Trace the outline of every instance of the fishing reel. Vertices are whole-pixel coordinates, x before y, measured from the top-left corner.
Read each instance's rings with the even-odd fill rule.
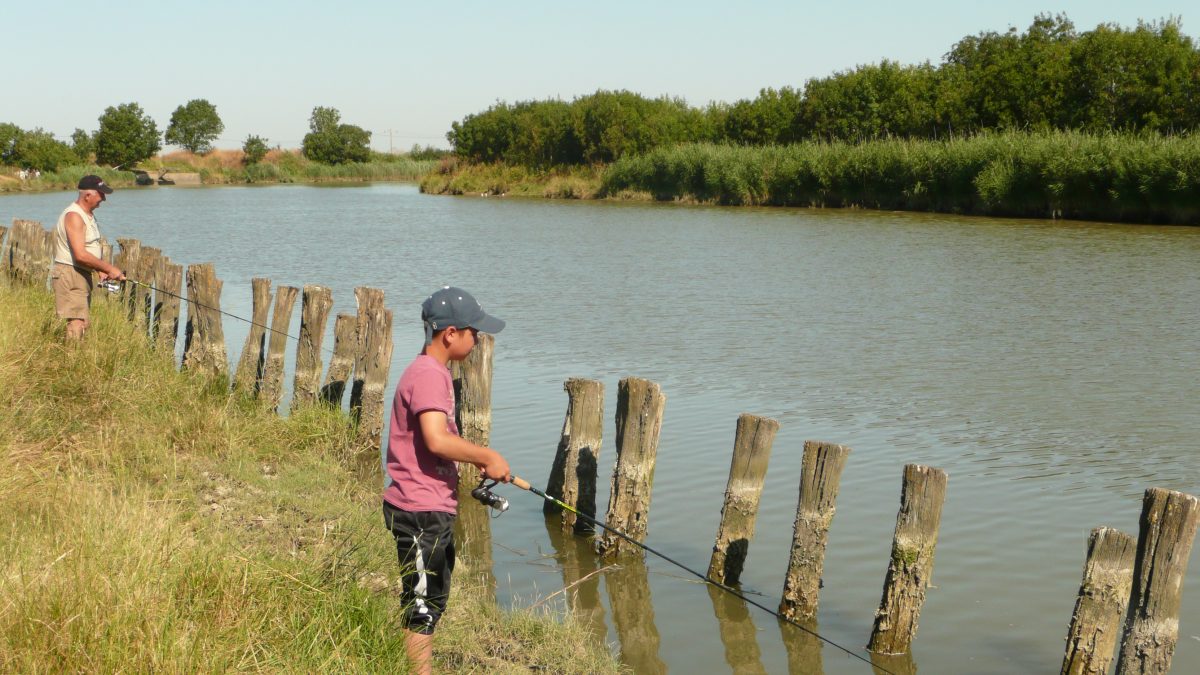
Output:
[[[479,485],[471,491],[471,496],[484,505],[502,513],[510,507],[507,499],[492,492],[491,488],[497,485],[499,481],[493,480],[489,483],[487,478],[485,477],[480,479]]]
[[[117,293],[121,291],[122,287],[122,283],[119,281],[111,279],[106,279],[97,282],[97,286],[111,293]]]

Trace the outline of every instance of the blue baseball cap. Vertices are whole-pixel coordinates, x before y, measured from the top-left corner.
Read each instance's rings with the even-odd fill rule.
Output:
[[[507,325],[505,321],[486,313],[480,304],[469,292],[457,287],[445,286],[428,297],[422,304],[422,320],[424,325],[426,345],[431,342],[433,333],[450,327],[461,328],[473,328],[481,332],[494,334],[499,332]]]

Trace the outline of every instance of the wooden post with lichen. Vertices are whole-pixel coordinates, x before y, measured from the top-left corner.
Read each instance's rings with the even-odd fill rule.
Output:
[[[321,354],[325,327],[333,302],[331,290],[325,287],[314,285],[304,285],[303,292],[301,324],[296,354],[296,362],[291,409],[295,410],[302,406],[316,403],[322,368],[322,358]]]
[[[379,450],[382,446],[386,388],[393,348],[392,327],[393,315],[391,310],[381,309],[373,312],[366,326],[365,355],[363,362],[364,374],[361,392],[357,427],[359,438],[374,450]]]
[[[299,289],[291,286],[281,286],[276,291],[269,336],[266,341],[268,345],[258,397],[269,409],[274,410],[278,408],[283,392],[284,364],[288,338],[288,330]]]
[[[939,469],[911,464],[904,467],[901,502],[894,535],[891,558],[885,580],[883,593],[868,646],[868,651],[886,654],[900,654],[908,652],[917,630],[919,617],[931,579],[941,514],[945,497],[947,474]]]
[[[733,453],[718,530],[707,574],[708,578],[727,585],[738,584],[750,543],[754,536],[757,513],[773,442],[780,424],[772,419],[744,414],[737,419]]]
[[[1130,600],[1117,668],[1117,675],[1161,674],[1169,671],[1178,636],[1179,614],[1182,597],[1182,587],[1200,515],[1200,500],[1190,495],[1161,488],[1150,488],[1145,492],[1142,509]]]
[[[477,343],[465,360],[450,364],[456,403],[455,419],[461,436],[477,445],[488,446],[490,442],[491,418],[491,394],[495,337],[489,334],[479,333]],[[464,490],[468,493],[478,482],[481,475],[477,467],[468,462],[460,462],[458,466],[460,493]]]
[[[835,513],[841,475],[850,450],[847,446],[816,441],[806,441],[804,445],[801,480],[790,555],[779,611],[783,617],[794,620],[815,618],[817,612],[823,565],[829,530]]]
[[[343,398],[346,384],[350,377],[353,367],[357,341],[357,324],[355,315],[342,313],[337,315],[335,322],[334,354],[330,362],[320,394],[322,400],[335,408],[340,408]]]
[[[169,258],[163,257],[163,262],[156,286],[164,292],[159,294],[161,300],[156,308],[155,319],[155,341],[159,349],[174,357],[177,342],[181,303],[183,269],[181,265],[172,263]]]
[[[190,264],[187,270],[188,321],[186,325],[183,367],[188,370],[212,376],[226,376],[228,368],[220,311],[220,295],[223,284],[216,276],[212,263]]]
[[[265,278],[252,278],[252,318],[250,327],[242,349],[235,375],[234,386],[236,390],[254,394],[258,392],[265,362],[265,338],[268,316],[271,305],[271,281]]]
[[[616,465],[612,475],[606,523],[611,528],[624,533],[637,542],[644,541],[648,530],[648,516],[656,457],[666,397],[658,384],[641,378],[628,377],[619,381],[616,417]],[[626,551],[641,551],[636,546],[606,530],[596,541],[596,551],[608,557]]]
[[[1118,641],[1122,616],[1127,608],[1131,585],[1136,542],[1130,535],[1111,528],[1101,527],[1092,530],[1088,540],[1086,562],[1075,608],[1068,632],[1066,650],[1060,675],[1104,675],[1108,673]]]
[[[563,384],[569,398],[561,435],[548,483],[546,492],[591,518],[596,515],[596,489],[598,462],[602,440],[604,387],[601,381],[579,378],[570,378]],[[548,501],[544,501],[543,507],[545,516],[561,515],[561,528],[580,532],[591,532],[594,526],[570,512]]]

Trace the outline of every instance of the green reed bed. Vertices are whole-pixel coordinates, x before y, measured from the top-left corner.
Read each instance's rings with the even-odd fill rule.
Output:
[[[948,141],[884,140],[855,144],[810,142],[786,146],[751,147],[704,144],[681,145],[614,162],[603,175],[603,193],[646,191],[661,200],[677,199],[735,205],[746,204],[875,208],[1019,216],[1200,224],[1200,137],[1062,132],[1030,133],[991,133]]]
[[[82,346],[65,346],[46,291],[13,288],[0,281],[0,490],[0,672],[43,673],[82,672],[408,672],[397,620],[395,549],[380,522],[376,452],[358,447],[344,413],[316,406],[283,419],[218,383],[177,372],[169,358],[150,349],[113,304],[95,302],[94,326]],[[608,650],[587,637],[586,629],[566,616],[500,610],[462,573],[435,652],[438,671],[610,673],[619,671]]]

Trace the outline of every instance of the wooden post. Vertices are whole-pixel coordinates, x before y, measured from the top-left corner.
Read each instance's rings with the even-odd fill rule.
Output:
[[[481,332],[478,336],[478,342],[466,360],[459,362],[451,362],[450,369],[452,376],[456,405],[455,419],[461,436],[475,444],[487,447],[490,442],[491,416],[491,393],[495,337]],[[468,496],[479,480],[481,474],[475,466],[466,461],[458,464],[460,497],[465,492]]]
[[[757,631],[749,613],[748,606],[746,602],[711,584],[706,584],[719,626],[720,638],[724,648],[725,661],[734,675],[766,675],[766,671],[762,663],[761,654],[756,635]]]
[[[313,404],[317,400],[319,383],[322,371],[322,357],[321,353],[325,327],[333,302],[331,290],[325,287],[314,285],[305,285],[303,290],[302,313],[300,332],[296,355],[296,362],[291,409],[295,410],[301,406]]]
[[[172,263],[168,258],[164,257],[161,276],[157,285],[164,293],[160,293],[161,301],[156,312],[156,345],[173,358],[175,353],[177,340],[180,315],[180,296],[182,292],[183,269],[181,265]]]
[[[141,244],[139,240],[127,238],[117,238],[121,249],[117,255],[115,265],[130,278],[136,278],[141,252]],[[127,318],[133,319],[133,309],[137,288],[136,284],[127,283],[122,286],[119,296],[122,303],[127,309]],[[192,311],[189,307],[189,318]]]
[[[149,334],[151,324],[153,300],[153,291],[149,286],[154,286],[154,269],[161,254],[161,250],[153,247],[142,246],[133,277],[141,284],[134,284],[133,312],[132,317],[135,323],[144,333]]]
[[[384,299],[384,292],[380,289],[368,287],[357,287],[354,292],[357,306],[356,323],[357,328],[356,333],[357,338],[350,401],[350,412],[353,419],[357,420],[361,418],[366,375],[367,343],[369,336],[369,327],[374,324],[385,306]]]
[[[269,409],[274,410],[278,408],[282,396],[284,372],[284,362],[288,339],[287,334],[296,299],[300,289],[290,286],[280,286],[276,292],[270,334],[267,339],[268,349],[259,390],[258,398],[263,401]]]
[[[711,579],[727,585],[738,584],[750,542],[753,538],[758,508],[773,441],[780,425],[772,419],[743,414],[737,420],[734,449],[719,526],[707,575]]]
[[[392,311],[385,309],[380,309],[372,313],[371,318],[366,327],[366,331],[363,386],[361,390],[358,429],[359,438],[375,450],[382,448],[382,433],[387,381],[393,349],[392,325],[393,317]]]
[[[187,270],[188,321],[186,326],[183,368],[211,376],[226,376],[228,368],[220,311],[220,294],[223,283],[217,278],[212,263],[190,264]]]
[[[563,384],[569,398],[561,435],[547,487],[547,492],[591,518],[596,516],[596,489],[598,462],[602,442],[604,387],[601,381],[579,378],[570,378]],[[560,515],[562,529],[580,532],[591,532],[594,526],[570,512],[548,501],[544,501],[543,507],[545,516]]]
[[[3,270],[7,269],[10,263],[9,258],[9,241],[5,238],[9,228],[0,224],[0,270]],[[0,274],[0,276],[5,276],[4,274]]]
[[[43,228],[39,222],[37,228],[41,245],[38,249],[38,257],[36,262],[34,283],[38,286],[49,289],[49,278],[54,259],[54,238],[52,230]]]
[[[811,619],[816,616],[828,534],[835,512],[841,474],[851,449],[845,446],[817,441],[805,441],[798,504],[793,530],[793,537],[788,569],[779,610],[780,614],[789,619]]]
[[[868,647],[869,651],[887,654],[907,653],[915,636],[926,589],[930,584],[942,508],[945,496],[947,474],[939,469],[916,465],[905,465],[901,501],[893,542],[891,559],[885,580],[883,593]]]
[[[1194,496],[1161,488],[1149,488],[1144,495],[1130,601],[1117,668],[1117,675],[1168,673],[1178,637],[1178,626],[1183,584],[1200,514],[1200,502]]]
[[[1066,650],[1060,675],[1107,675],[1118,640],[1121,618],[1127,607],[1131,587],[1136,543],[1130,535],[1111,528],[1100,527],[1091,531],[1087,547],[1087,557],[1077,601],[1068,632]]]
[[[11,278],[22,284],[35,285],[39,280],[38,267],[44,256],[45,242],[42,225],[37,221],[14,219],[12,232],[9,245],[10,269]],[[43,271],[49,273],[49,264]]]
[[[656,627],[647,568],[643,558],[630,556],[605,574],[605,584],[612,613],[614,627],[619,643],[622,663],[627,664],[635,673],[656,675],[668,672],[666,666],[659,657],[660,635]]]
[[[610,496],[606,520],[608,526],[624,533],[636,541],[644,541],[648,528],[647,523],[650,504],[652,483],[665,400],[659,385],[645,379],[626,377],[619,382],[616,418],[616,447],[617,459],[610,485]],[[637,547],[622,538],[606,531],[596,540],[597,552],[609,556],[625,551],[640,551]]]
[[[268,315],[271,304],[271,281],[265,278],[252,278],[252,322],[239,358],[234,384],[235,390],[257,395],[263,374],[265,362],[265,339]]]
[[[335,333],[334,354],[331,360],[321,392],[321,399],[336,408],[341,408],[346,383],[352,372],[357,341],[357,324],[355,315],[342,313],[337,315],[335,323]]]
[[[101,259],[111,264],[113,259],[113,247],[103,238],[101,238]],[[107,291],[100,292],[94,290],[93,295],[93,300],[107,303],[114,300],[113,294]]]

